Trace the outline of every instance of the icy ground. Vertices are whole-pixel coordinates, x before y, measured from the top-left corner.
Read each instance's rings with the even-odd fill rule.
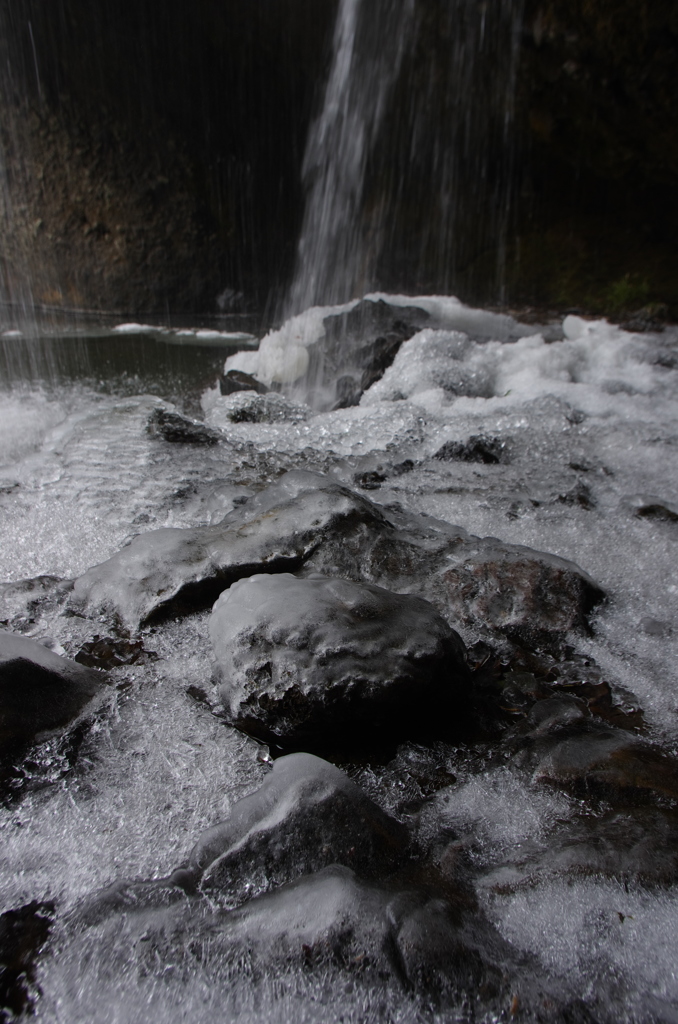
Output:
[[[392,367],[363,396],[359,406],[288,422],[235,424],[227,416],[230,399],[209,388],[203,396],[204,415],[236,445],[201,449],[158,441],[144,430],[158,396],[103,388],[90,380],[51,384],[37,369],[32,378],[0,385],[0,580],[16,581],[44,574],[72,578],[114,553],[125,540],[150,528],[213,523],[239,500],[295,465],[332,472],[354,488],[367,481],[370,499],[427,513],[478,534],[527,545],[572,559],[603,586],[610,600],[596,615],[594,636],[574,643],[638,698],[653,736],[678,749],[678,582],[675,571],[678,524],[678,331],[640,335],[570,316],[545,334],[450,299],[388,299],[427,307],[436,323],[403,344]],[[258,787],[268,767],[265,749],[220,723],[185,690],[209,687],[210,655],[206,614],[146,629],[143,643],[158,659],[111,671],[120,687],[110,712],[86,741],[74,771],[54,765],[53,780],[0,812],[0,912],[35,900],[54,901],[64,914],[85,894],[118,878],[161,876],[181,861],[202,828],[222,819],[237,798]],[[499,884],[532,850],[548,858],[558,826],[580,810],[575,798],[543,788],[508,768],[488,770],[467,752],[440,748],[441,768],[457,778],[443,812],[473,850],[480,901],[506,939],[533,954],[578,997],[603,993],[612,1020],[678,1021],[678,889],[536,870],[519,884]],[[220,1021],[423,1021],[437,1018],[395,992],[370,992],[327,973],[266,978],[247,965],[184,978],[152,969],[130,954],[123,978],[92,949],[78,961],[67,947],[41,965],[38,1019],[45,1022]],[[291,385],[295,402],[302,398],[297,380],[328,311],[309,311],[265,339],[259,351],[233,356],[228,364]],[[406,750],[399,766],[356,765],[354,775],[382,805],[393,811],[408,784]],[[26,634],[51,640],[72,656],[97,625],[49,615],[25,627]],[[445,443],[477,436],[499,440],[504,457],[496,464],[433,458]]]

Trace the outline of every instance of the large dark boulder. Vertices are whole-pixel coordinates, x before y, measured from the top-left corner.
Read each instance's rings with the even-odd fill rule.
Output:
[[[229,720],[242,729],[275,743],[313,744],[340,736],[342,745],[353,742],[362,734],[383,735],[413,724],[424,715],[449,715],[454,704],[458,715],[468,679],[463,642],[431,604],[417,597],[394,594],[379,587],[317,576],[301,579],[289,574],[256,575],[235,583],[216,602],[209,628],[215,656],[214,676]]]
[[[106,679],[99,672],[77,664],[57,655],[36,641],[0,630],[0,746],[3,758],[16,756],[32,744],[66,728],[95,703],[106,687]]]

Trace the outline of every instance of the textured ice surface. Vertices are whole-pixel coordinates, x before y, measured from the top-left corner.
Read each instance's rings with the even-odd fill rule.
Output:
[[[326,734],[351,736],[371,720],[386,721],[411,720],[427,701],[435,701],[441,692],[454,703],[454,693],[467,685],[463,643],[432,605],[416,597],[394,594],[379,587],[319,576],[300,579],[286,572],[275,575],[257,574],[234,583],[215,603],[209,628],[215,657],[215,677],[230,720],[258,734],[284,740],[302,736],[308,744]]]
[[[43,573],[74,577],[118,551],[129,535],[164,526],[203,526],[310,452],[327,461],[333,451],[344,480],[374,472],[370,499],[438,517],[474,533],[553,552],[577,563],[604,587],[611,599],[597,614],[594,635],[576,644],[641,700],[652,735],[678,743],[678,583],[674,575],[678,527],[669,514],[637,515],[639,494],[670,511],[678,505],[678,375],[674,368],[678,334],[634,336],[607,324],[568,317],[561,330],[544,336],[492,314],[467,310],[454,300],[402,298],[431,312],[436,324],[403,345],[394,365],[356,408],[315,416],[302,423],[230,423],[229,437],[245,447],[237,451],[190,451],[149,438],[144,429],[155,398],[100,394],[85,384],[43,390],[36,384],[0,391],[0,579],[17,580]],[[225,819],[237,798],[257,788],[265,772],[259,748],[222,724],[184,691],[190,686],[209,689],[210,657],[206,617],[200,616],[145,632],[144,644],[161,656],[151,667],[115,669],[111,679],[122,684],[115,711],[86,742],[80,770],[0,811],[2,911],[36,899],[56,899],[61,909],[117,878],[165,875],[190,850],[199,831]],[[675,945],[678,932],[676,888],[625,887],[607,879],[538,877],[526,888],[479,887],[481,898],[501,932],[516,948],[532,951],[578,995],[609,1003],[594,1010],[603,1021],[673,1020],[676,1015]],[[93,945],[64,952],[41,969],[41,1019],[55,1022],[240,1021],[431,1021],[399,993],[370,992],[357,979],[349,993],[330,971],[318,976],[296,970],[276,979],[256,979],[249,964],[220,980],[198,967],[189,978],[147,969],[129,948],[123,982]],[[532,851],[548,856],[553,830],[577,810],[571,799],[547,792],[511,768],[459,771],[451,754],[445,770],[458,775],[444,812],[481,869],[495,872]],[[304,353],[327,310],[286,325],[262,352],[235,356],[242,369],[257,372],[260,357],[285,365],[287,339]],[[474,434],[501,438],[508,458],[498,465],[436,460],[432,457],[446,441],[465,441]],[[54,635],[72,657],[98,624],[62,618],[26,627]],[[376,766],[371,794],[395,809],[406,794],[397,775]],[[408,785],[421,797],[416,771]]]

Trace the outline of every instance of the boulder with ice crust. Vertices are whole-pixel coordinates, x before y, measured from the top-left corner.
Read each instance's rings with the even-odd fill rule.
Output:
[[[196,887],[226,892],[232,902],[290,881],[302,875],[336,863],[349,866],[365,877],[385,876],[393,872],[406,855],[410,838],[407,829],[378,806],[338,768],[323,759],[307,753],[296,753],[278,759],[260,789],[236,803],[228,819],[210,828],[199,838],[186,863],[169,878],[174,883],[189,889]]]
[[[32,744],[65,729],[96,703],[97,699],[107,689],[105,676],[56,654],[40,643],[27,637],[0,630],[0,744],[3,759],[19,755]]]
[[[210,527],[154,530],[136,537],[129,545],[76,580],[70,600],[72,610],[92,616],[110,614],[132,630],[162,612],[184,613],[212,603],[232,582],[257,572],[316,572],[380,586],[395,592],[419,596],[429,600],[452,625],[459,622],[486,630],[525,635],[562,634],[587,627],[587,616],[604,593],[584,571],[568,560],[494,538],[479,538],[458,527],[431,517],[380,507],[331,477],[300,470],[289,472]]]
[[[366,878],[387,877],[409,860],[410,836],[407,828],[380,808],[336,766],[310,753],[297,753],[278,758],[260,788],[236,802],[227,819],[212,826],[200,835],[187,860],[165,879],[132,882],[123,880],[84,901],[76,917],[86,923],[93,923],[120,909],[163,906],[181,899],[181,893],[205,892],[232,906],[333,863],[347,865]]]
[[[356,539],[387,526],[383,514],[370,502],[353,492],[316,474],[298,471],[285,474],[279,481],[235,508],[214,526],[189,529],[165,528],[142,534],[107,561],[89,570],[75,582],[70,606],[89,615],[109,613],[132,630],[165,609],[188,610],[213,603],[221,592],[236,580],[257,571],[286,571],[299,569],[317,547],[332,538]]]
[[[373,585],[315,575],[302,579],[286,574],[258,574],[235,583],[216,602],[209,625],[215,658],[214,675],[227,718],[235,725],[266,740],[284,744],[316,744],[323,740],[344,745],[364,734],[388,735],[410,726],[435,705],[441,715],[463,701],[468,679],[463,641],[429,602],[409,595],[399,595]]]

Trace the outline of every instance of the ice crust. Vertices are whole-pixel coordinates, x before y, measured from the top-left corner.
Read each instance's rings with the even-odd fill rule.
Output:
[[[595,635],[577,643],[641,700],[651,732],[675,747],[678,740],[675,666],[678,662],[678,584],[675,578],[676,524],[668,517],[637,516],[638,494],[674,509],[678,504],[678,377],[669,362],[678,351],[678,332],[637,336],[606,323],[567,316],[560,330],[542,333],[448,299],[383,296],[391,303],[420,304],[436,321],[403,345],[392,366],[355,408],[314,416],[301,423],[228,423],[226,437],[242,448],[171,452],[144,432],[156,398],[102,395],[85,385],[0,390],[0,524],[0,579],[19,580],[45,573],[74,578],[113,555],[131,535],[160,527],[203,527],[261,485],[258,466],[275,476],[304,452],[305,464],[324,469],[332,452],[336,474],[354,487],[354,475],[373,470],[383,476],[369,498],[457,524],[468,532],[548,551],[577,563],[606,589],[611,600],[597,614]],[[148,671],[117,669],[110,678],[122,685],[115,714],[99,723],[86,750],[84,775],[29,794],[18,807],[0,809],[2,910],[37,899],[55,899],[67,910],[86,894],[121,877],[164,875],[189,855],[197,833],[224,820],[239,797],[258,788],[267,769],[258,746],[222,724],[186,694],[186,686],[206,687],[211,672],[206,615],[145,631],[143,640],[161,659]],[[526,888],[480,888],[480,898],[500,931],[517,949],[529,950],[580,994],[600,989],[612,1000],[608,1021],[671,1020],[676,1011],[675,951],[678,905],[676,888],[628,889],[602,877],[539,878]],[[92,945],[47,962],[39,979],[44,994],[40,1021],[145,1022],[150,1011],[168,1021],[355,1021],[389,1019],[410,1024],[418,1012],[406,998],[383,994],[383,1013],[359,983],[338,1002],[335,976],[292,975],[283,980],[216,981],[199,969],[187,980],[140,971],[136,954],[126,948],[126,987]],[[575,813],[574,801],[539,788],[528,775],[510,771],[462,773],[450,751],[448,770],[459,774],[444,809],[449,821],[490,873],[527,848],[546,850],[554,823]],[[297,317],[255,352],[240,353],[227,363],[271,380],[280,372],[293,379],[333,307]],[[500,466],[433,460],[443,443],[481,434],[506,441],[507,461]],[[46,618],[24,625],[29,636],[54,635],[72,658],[86,629],[80,620]],[[409,472],[391,471],[408,458]]]

